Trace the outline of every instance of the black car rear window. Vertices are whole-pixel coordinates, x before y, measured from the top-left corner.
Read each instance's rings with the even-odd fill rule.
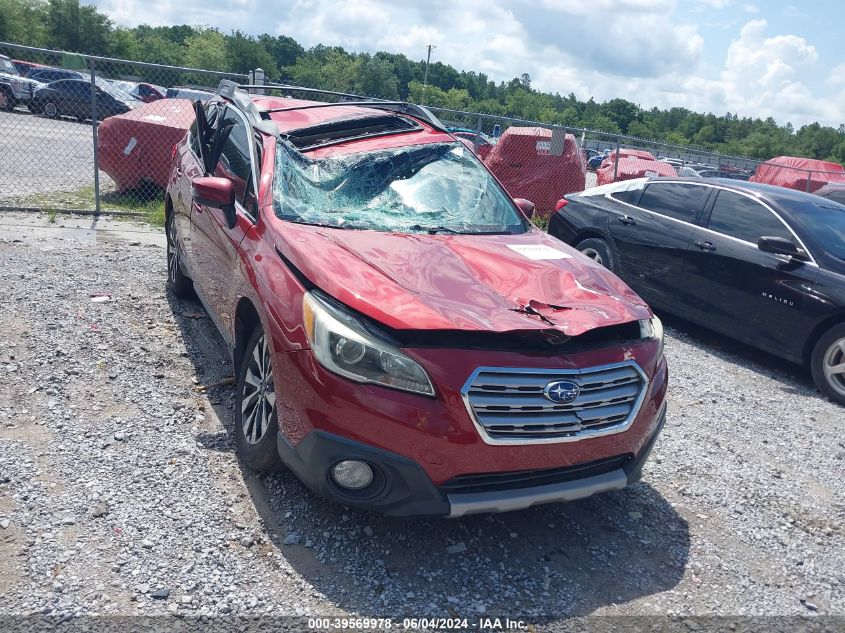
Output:
[[[659,214],[688,222],[693,222],[697,214],[703,207],[710,190],[708,187],[683,183],[658,182],[647,185],[639,202],[640,207]]]

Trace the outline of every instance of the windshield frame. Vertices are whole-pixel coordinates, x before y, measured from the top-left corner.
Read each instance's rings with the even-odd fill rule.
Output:
[[[309,156],[309,152],[301,152],[281,136],[277,139],[272,188],[274,215],[283,222],[344,230],[368,230],[385,233],[408,234],[513,235],[529,232],[533,225],[507,191],[477,156],[459,141],[453,142],[435,141],[428,143],[417,143],[346,152],[313,158]],[[357,158],[359,166],[369,154],[374,156],[388,152],[411,152],[442,147],[442,154],[430,162],[426,163],[406,179],[396,178],[389,183],[409,182],[431,164],[449,160],[449,154],[456,149],[466,150],[459,159],[470,161],[474,169],[480,170],[486,177],[484,186],[490,188],[490,195],[497,196],[513,215],[502,219],[516,221],[511,224],[484,224],[474,225],[466,221],[461,224],[441,224],[436,218],[428,220],[422,211],[419,218],[406,214],[407,225],[393,227],[367,226],[356,225],[355,221],[335,223],[328,221],[312,221],[300,214],[284,213],[278,190],[283,159],[314,163],[352,158],[354,165]],[[370,199],[375,201],[390,185]],[[331,220],[330,216],[321,219]]]
[[[21,74],[10,58],[5,58],[0,58],[0,64],[3,64],[0,67],[0,73],[10,75],[19,78],[23,76]],[[8,64],[8,67],[5,65]]]

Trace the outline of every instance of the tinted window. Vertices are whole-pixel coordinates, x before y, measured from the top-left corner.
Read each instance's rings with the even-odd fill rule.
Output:
[[[745,196],[731,192],[723,190],[719,192],[710,216],[708,228],[715,231],[755,244],[761,236],[770,236],[794,239],[793,235],[775,215],[760,203]]]
[[[697,213],[702,209],[710,190],[708,187],[681,183],[654,183],[647,186],[639,202],[639,206],[662,215],[689,222],[693,222]]]
[[[634,205],[638,202],[643,190],[641,189],[632,189],[630,190],[620,191],[609,194],[615,199]]]
[[[782,198],[777,202],[789,212],[790,223],[801,230],[802,235],[808,235],[829,254],[845,262],[845,207],[835,202],[822,199],[816,201],[797,200],[793,198]]]
[[[841,204],[845,204],[845,188],[836,188],[819,194],[824,197],[839,203]]]
[[[253,187],[251,172],[250,141],[249,131],[241,118],[227,108],[221,126],[223,130],[230,127],[231,131],[223,145],[221,155],[217,165],[217,175],[231,179],[235,184],[236,197],[248,211],[255,214],[255,198],[252,193]]]

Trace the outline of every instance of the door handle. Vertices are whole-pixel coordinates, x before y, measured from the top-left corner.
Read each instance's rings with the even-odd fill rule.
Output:
[[[636,221],[631,217],[627,215],[620,217],[616,219],[622,224],[628,226],[637,224],[636,223]]]
[[[703,251],[716,251],[716,246],[712,242],[706,241],[697,241],[693,244]]]

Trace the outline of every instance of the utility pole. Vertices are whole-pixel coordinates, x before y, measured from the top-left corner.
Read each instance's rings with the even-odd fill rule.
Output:
[[[430,61],[431,53],[432,49],[437,47],[430,44],[427,47],[427,57],[424,74],[424,82],[422,100],[422,104],[420,105],[425,105],[426,100],[427,84],[428,73]]]

